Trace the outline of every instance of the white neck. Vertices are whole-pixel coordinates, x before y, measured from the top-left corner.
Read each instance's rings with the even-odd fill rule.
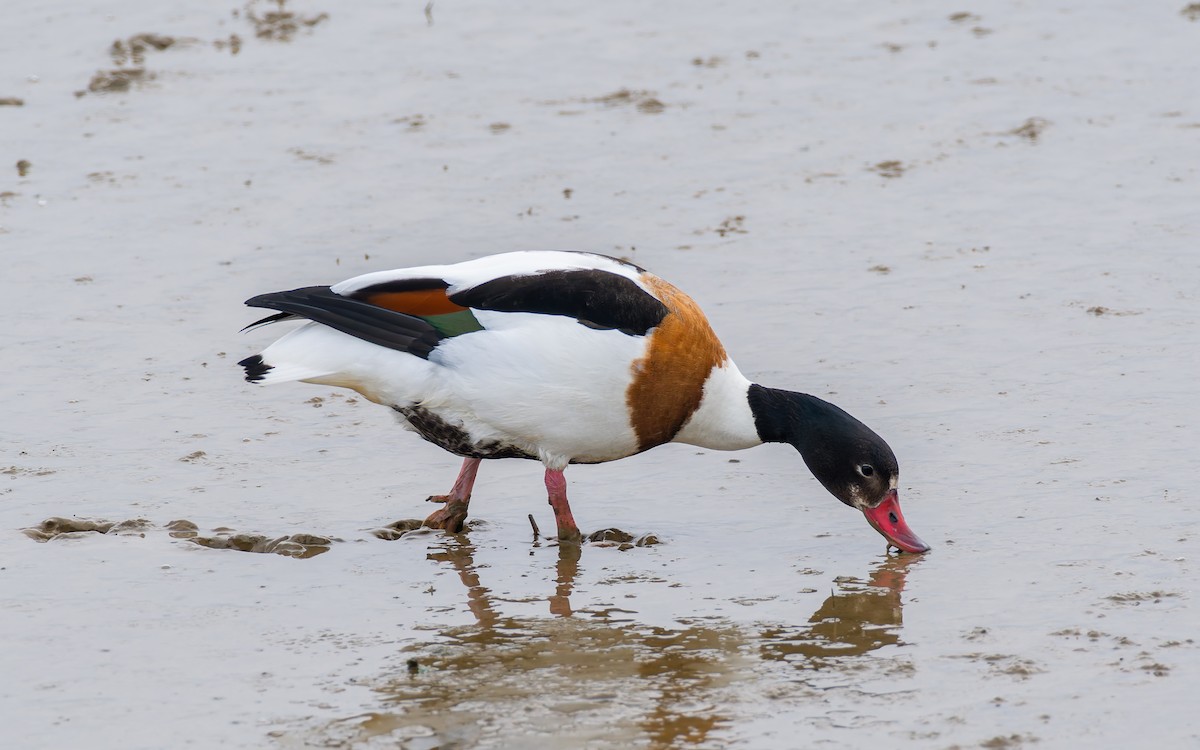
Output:
[[[680,442],[718,450],[738,450],[762,444],[748,400],[748,392],[751,382],[744,377],[732,360],[726,359],[722,364],[714,367],[705,382],[702,400],[698,408],[675,436],[672,442]]]

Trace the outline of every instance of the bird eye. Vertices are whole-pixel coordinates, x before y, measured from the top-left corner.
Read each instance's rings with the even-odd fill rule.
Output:
[[[875,470],[871,465],[867,464],[863,464],[857,467],[860,474],[865,477],[869,477],[873,475]]]

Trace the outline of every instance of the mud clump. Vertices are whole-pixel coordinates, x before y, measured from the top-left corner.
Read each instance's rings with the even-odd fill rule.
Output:
[[[181,41],[169,36],[149,33],[142,33],[130,37],[126,40],[116,39],[111,46],[109,52],[114,64],[120,68],[130,64],[139,68],[145,65],[145,55],[148,50],[162,51],[174,46]]]
[[[639,537],[616,528],[606,528],[591,533],[585,536],[585,541],[604,547],[616,546],[622,551],[636,547],[643,547],[656,545],[661,543],[659,537],[652,533],[643,534]]]
[[[196,544],[213,549],[229,549],[238,551],[260,553],[272,553],[292,557],[307,559],[328,551],[333,539],[311,534],[302,533],[274,538],[259,534],[240,533],[229,530],[217,532],[211,536],[195,535],[187,538]]]
[[[602,542],[606,541],[610,542],[625,543],[632,542],[635,538],[633,535],[616,528],[607,528],[593,532],[586,537],[587,541],[592,542]]]
[[[39,542],[46,542],[65,535],[79,535],[83,533],[90,533],[107,534],[117,524],[105,520],[57,517],[51,517],[42,522],[37,526],[21,530],[26,536]]]
[[[213,45],[219,52],[229,48],[231,54],[236,56],[240,52],[242,45],[242,38],[236,34],[231,34],[228,39],[217,39],[213,41]]]
[[[1182,15],[1190,21],[1200,21],[1200,3],[1191,3],[1183,8],[1180,12]]]
[[[874,172],[887,179],[896,179],[902,177],[908,168],[900,160],[886,160],[869,167],[869,170]]]
[[[0,106],[12,106],[17,107],[24,106],[24,100],[18,97],[0,97]]]
[[[45,476],[55,474],[55,470],[38,467],[23,467],[12,465],[8,467],[0,470],[0,475],[7,475],[13,477],[24,475],[37,476]],[[8,191],[0,193],[0,201],[19,195]]]
[[[1024,138],[1031,143],[1037,143],[1038,140],[1051,123],[1041,117],[1030,117],[1023,124],[1007,132],[1006,134]]]
[[[306,17],[286,9],[286,0],[276,0],[277,9],[264,12],[261,16],[255,12],[253,2],[247,6],[246,15],[254,27],[256,36],[262,40],[290,42],[301,29],[310,29],[329,19],[329,13],[321,13]]]
[[[642,90],[634,90],[623,88],[603,96],[576,98],[565,100],[547,100],[540,104],[558,106],[579,103],[600,105],[606,109],[613,109],[623,107],[634,107],[639,113],[654,115],[661,113],[669,106],[657,98],[654,92]],[[581,114],[584,110],[574,109],[559,110],[559,114],[568,116]]]
[[[1022,735],[1016,733],[1007,736],[999,735],[980,743],[980,747],[990,750],[1008,750],[1018,748],[1027,743],[1037,742],[1038,738],[1030,734]]]
[[[655,98],[651,97],[638,102],[636,106],[637,110],[644,114],[658,114],[665,110],[665,106],[662,102]]]
[[[402,519],[377,529],[372,530],[371,533],[378,538],[389,541],[394,541],[411,532],[421,529],[424,522],[420,519]]]
[[[104,535],[139,536],[144,537],[146,530],[152,528],[153,524],[145,519],[131,519],[119,522],[113,522],[101,519],[50,517],[35,527],[21,529],[26,536],[39,542],[46,542],[59,538],[75,538],[91,533]]]
[[[322,165],[328,165],[334,163],[334,158],[328,155],[311,152],[298,147],[288,149],[288,152],[292,154],[297,158],[304,161],[310,161]],[[306,402],[312,404],[314,408],[322,408],[324,399],[318,397],[314,397]]]
[[[153,528],[153,524],[149,520],[139,518],[118,522],[106,533],[118,535],[131,535],[144,537],[146,531]]]
[[[189,539],[195,537],[198,533],[198,526],[189,520],[173,520],[167,524],[165,528],[169,531],[169,535],[173,538],[180,538]]]
[[[152,33],[141,33],[122,39],[117,39],[109,46],[108,53],[114,67],[108,70],[99,70],[90,80],[86,89],[74,92],[78,98],[90,93],[103,94],[124,93],[155,78],[154,74],[148,71],[146,63],[150,53],[201,43],[200,39],[192,37],[178,37]],[[258,38],[274,41],[290,41],[301,29],[309,29],[329,19],[328,13],[305,16],[286,10],[286,0],[273,0],[274,9],[261,13],[255,12],[260,0],[249,0],[244,14],[253,26]],[[213,40],[212,45],[218,50],[229,50],[234,56],[239,53],[243,45],[242,37],[231,33],[228,38]],[[0,104],[23,105],[23,101],[14,98],[0,100]],[[239,16],[241,12],[234,10],[234,16]]]
[[[397,124],[402,124],[407,126],[408,131],[417,131],[422,129],[427,125],[427,120],[424,115],[418,113],[413,115],[408,116],[395,119],[393,122]]]
[[[139,33],[124,39],[117,39],[110,46],[108,52],[114,66],[114,69],[97,71],[89,82],[86,91],[76,91],[77,98],[87,93],[107,94],[128,92],[136,85],[140,85],[154,79],[154,75],[146,69],[146,54],[151,51],[163,51],[176,46],[197,41],[189,38],[181,38],[151,33]]]
[[[744,214],[726,218],[713,231],[723,238],[730,234],[747,234],[748,230],[744,228],[745,218]]]
[[[585,101],[602,104],[606,106],[619,106],[631,104],[639,98],[645,96],[650,96],[649,92],[639,91],[633,91],[626,89],[621,89],[615,92],[602,96],[583,100]]]
[[[164,527],[172,538],[185,540],[212,549],[230,549],[249,552],[270,553],[299,558],[310,558],[329,550],[335,538],[303,533],[271,538],[264,535],[240,533],[228,528],[217,528],[208,536],[201,536],[197,525],[189,520],[172,520]],[[138,518],[117,522],[98,519],[50,517],[35,527],[21,529],[26,536],[39,542],[46,542],[60,538],[76,538],[90,533],[114,536],[132,536],[145,537],[148,532],[158,528],[147,519]]]
[[[1117,310],[1103,306],[1091,306],[1086,309],[1087,313],[1097,317],[1104,316],[1120,316],[1118,317],[1140,315],[1140,312],[1131,310]]]
[[[103,94],[128,92],[136,84],[143,84],[155,77],[144,68],[120,68],[111,70],[97,72],[88,83],[87,92]],[[85,92],[77,92],[77,96],[82,96]]]
[[[1114,594],[1104,598],[1109,601],[1119,604],[1132,604],[1136,606],[1143,602],[1159,603],[1164,599],[1178,597],[1179,593],[1157,590],[1150,592],[1131,592]]]

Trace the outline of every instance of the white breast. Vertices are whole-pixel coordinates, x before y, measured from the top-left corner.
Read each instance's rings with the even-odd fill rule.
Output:
[[[698,408],[675,436],[673,441],[719,450],[739,450],[762,444],[753,418],[748,399],[748,390],[751,383],[730,359],[726,359],[723,363],[712,370],[704,385],[704,395]]]

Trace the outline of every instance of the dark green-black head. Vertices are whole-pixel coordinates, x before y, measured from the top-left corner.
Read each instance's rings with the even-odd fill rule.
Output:
[[[879,435],[851,415],[835,405],[810,395],[752,385],[749,392],[749,401],[760,437],[767,442],[787,442],[795,447],[816,479],[833,495],[847,505],[863,512],[869,523],[893,545],[902,550],[916,554],[931,549],[912,532],[903,518],[898,499],[899,466],[892,449]]]

